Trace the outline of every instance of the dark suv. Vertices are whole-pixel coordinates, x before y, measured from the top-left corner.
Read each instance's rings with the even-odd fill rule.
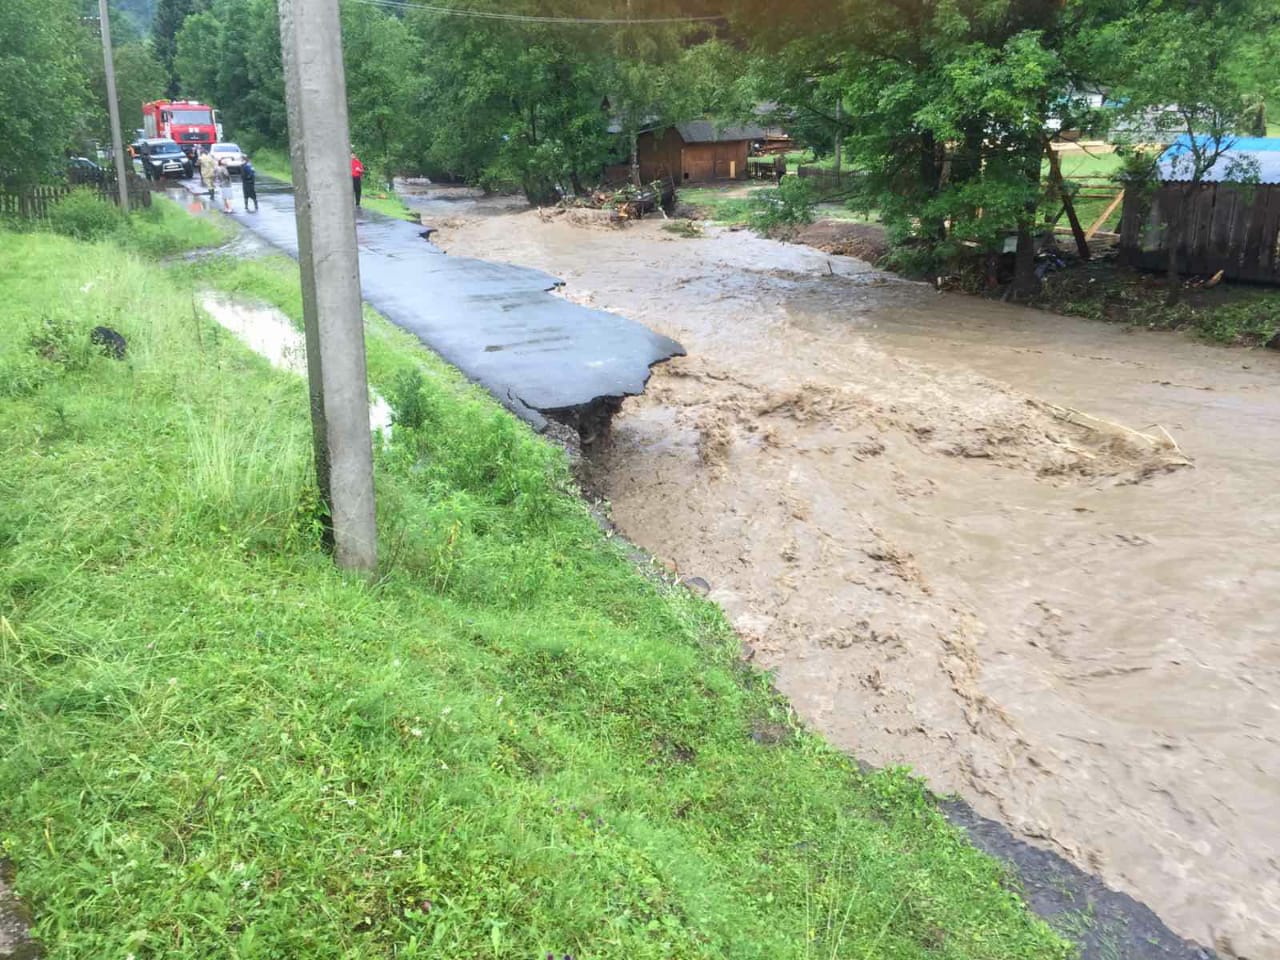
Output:
[[[192,177],[193,173],[193,163],[173,140],[164,138],[142,140],[140,144],[139,154],[145,175],[148,179],[161,179],[172,176]]]

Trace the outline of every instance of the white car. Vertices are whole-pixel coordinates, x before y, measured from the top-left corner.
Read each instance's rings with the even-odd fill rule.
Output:
[[[221,142],[211,145],[210,152],[218,166],[225,169],[232,174],[237,174],[241,172],[246,157],[237,144]]]

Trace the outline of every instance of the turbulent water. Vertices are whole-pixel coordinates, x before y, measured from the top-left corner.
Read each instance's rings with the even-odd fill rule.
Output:
[[[803,717],[834,742],[873,764],[909,764],[939,790],[959,792],[979,809],[1148,903],[1178,932],[1232,955],[1280,958],[1280,632],[1273,600],[1280,595],[1280,483],[1280,355],[1209,347],[1173,335],[1138,333],[937,292],[878,273],[859,262],[730,232],[679,240],[650,221],[621,230],[575,226],[531,212],[480,216],[470,207],[441,234],[446,249],[545,269],[567,280],[566,295],[627,315],[685,343],[690,356],[658,368],[644,396],[628,401],[596,470],[623,532],[685,573],[706,578],[760,665],[771,669]]]

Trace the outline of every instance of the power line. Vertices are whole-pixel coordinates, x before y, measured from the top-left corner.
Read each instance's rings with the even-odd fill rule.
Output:
[[[354,3],[389,8],[422,10],[440,15],[507,22],[572,25],[634,25],[707,22],[724,20],[723,16],[644,18],[581,18],[526,15],[441,6],[404,0],[349,0]]]

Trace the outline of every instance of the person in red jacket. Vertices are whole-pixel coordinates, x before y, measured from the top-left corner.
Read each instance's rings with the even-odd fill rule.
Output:
[[[351,154],[351,169],[356,207],[361,205],[362,180],[364,171],[363,165],[353,151]]]

